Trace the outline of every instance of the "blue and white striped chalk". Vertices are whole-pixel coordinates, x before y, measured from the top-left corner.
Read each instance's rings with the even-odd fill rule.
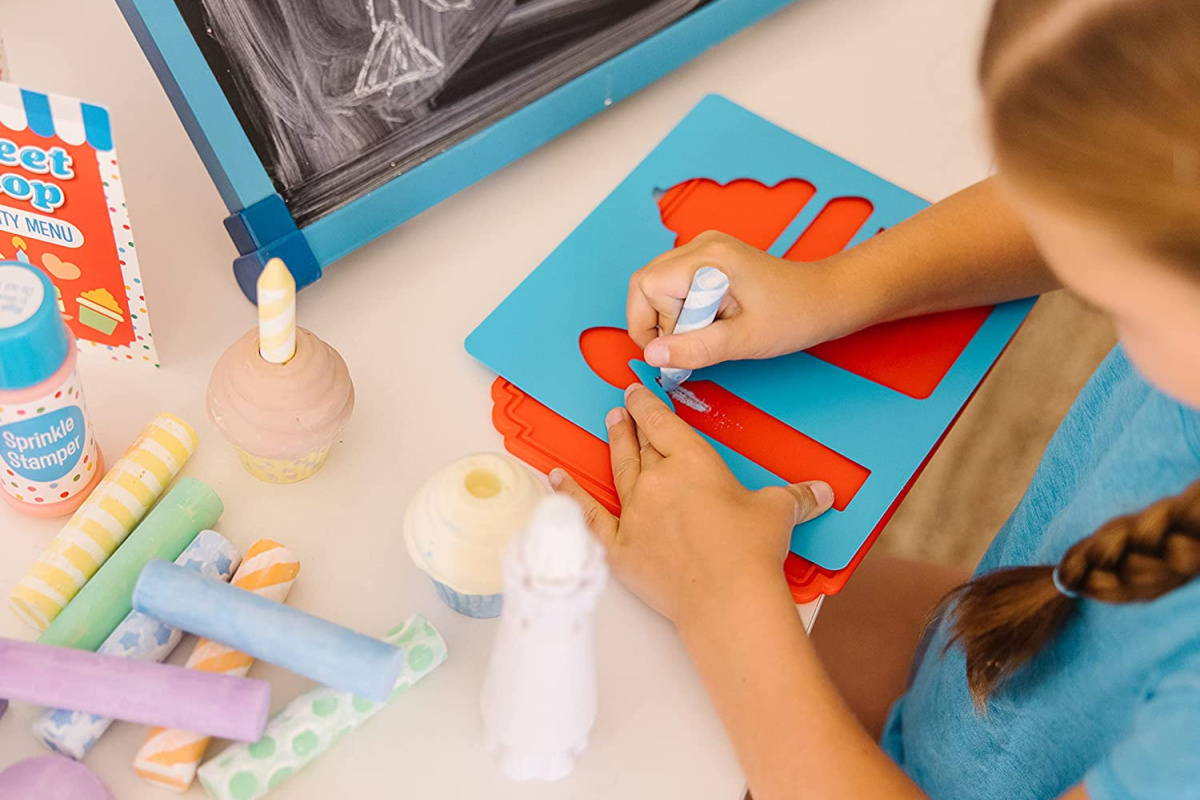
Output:
[[[133,608],[150,616],[324,684],[376,702],[386,701],[404,665],[404,652],[394,646],[237,587],[208,580],[160,559],[147,563],[133,592]]]
[[[707,327],[713,323],[716,317],[721,303],[730,287],[729,278],[721,271],[713,267],[704,267],[696,272],[673,333],[677,335],[693,332]],[[691,370],[665,367],[661,369],[661,384],[664,390],[669,393],[675,390],[691,376]]]
[[[183,632],[135,610],[130,612],[96,652],[142,661],[162,662],[180,642]],[[55,752],[81,760],[113,723],[113,718],[67,709],[46,710],[34,723],[32,729],[34,736]],[[177,568],[188,571],[204,580],[215,582],[229,581],[241,560],[240,551],[227,539],[213,530],[201,531],[176,561]]]

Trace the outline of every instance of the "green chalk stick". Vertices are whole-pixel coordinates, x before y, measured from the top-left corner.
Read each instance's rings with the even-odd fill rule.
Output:
[[[162,499],[50,625],[37,640],[42,643],[95,651],[131,610],[132,591],[143,567],[153,558],[173,562],[202,530],[210,528],[223,512],[223,505],[216,493],[202,481],[184,477]]]

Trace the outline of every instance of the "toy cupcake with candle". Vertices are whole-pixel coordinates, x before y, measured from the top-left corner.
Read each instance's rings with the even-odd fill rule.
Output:
[[[208,386],[208,411],[210,419],[236,450],[245,469],[260,480],[273,483],[299,482],[316,473],[323,465],[330,450],[351,415],[354,404],[354,389],[346,364],[338,352],[311,332],[295,326],[295,280],[280,259],[271,259],[258,279],[259,325],[237,340],[218,360]]]
[[[524,465],[505,454],[486,453],[467,456],[437,472],[416,494],[409,505],[404,522],[405,543],[416,566],[430,576],[441,599],[454,610],[471,617],[486,618],[498,616],[502,605],[503,579],[503,555],[512,536],[527,525],[539,501],[549,492],[543,481]]]

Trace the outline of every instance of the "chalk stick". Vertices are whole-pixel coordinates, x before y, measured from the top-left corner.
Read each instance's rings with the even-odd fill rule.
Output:
[[[0,772],[0,798],[7,800],[113,800],[111,794],[99,779],[86,766],[59,756],[41,756],[23,760]]]
[[[210,739],[203,734],[177,729],[156,728],[149,735],[133,761],[134,771],[150,783],[175,791],[186,791],[193,781]],[[300,563],[288,548],[274,541],[263,539],[255,542],[247,552],[245,559],[232,579],[232,585],[253,592],[274,602],[284,602],[299,572]],[[254,662],[250,656],[208,639],[199,639],[185,664],[187,668],[230,675],[244,676]]]
[[[673,331],[675,335],[690,333],[707,327],[714,322],[722,302],[730,287],[729,278],[721,271],[713,267],[705,266],[696,272]],[[664,367],[661,371],[661,385],[668,394],[675,390],[690,377],[692,370],[686,369]]]
[[[252,744],[233,745],[200,767],[197,777],[212,800],[257,800],[326,751],[346,734],[376,714],[386,703],[373,703],[351,694],[326,687],[318,687],[296,698],[270,720],[262,738]],[[436,629],[419,614],[392,630],[383,640],[404,652],[405,665],[388,699],[394,699],[446,660],[446,646]]]
[[[131,610],[131,597],[134,585],[144,565],[153,559],[175,560],[201,531],[212,526],[223,511],[222,503],[213,490],[199,480],[184,478],[166,495],[38,639],[42,643],[95,651]],[[196,580],[207,581],[199,575]]]
[[[0,638],[0,692],[11,699],[54,708],[68,708],[146,725],[180,727],[230,739],[253,741],[261,736],[270,701],[270,686],[264,681],[189,670],[182,667],[128,659],[75,649]],[[190,572],[198,580],[225,586]]]
[[[164,412],[153,419],[97,486],[14,589],[10,598],[10,607],[24,621],[41,632],[47,627],[134,529],[191,456],[197,444],[196,433],[185,421]]]
[[[346,691],[380,702],[388,696],[404,663],[404,652],[386,643],[230,585],[207,580],[164,561],[153,561],[146,566],[133,592],[133,608],[152,617],[332,687]]]
[[[98,653],[143,661],[161,662],[173,651],[183,637],[182,631],[132,610],[99,648]],[[75,759],[82,759],[112,724],[113,718],[69,709],[50,709],[38,718],[32,726],[33,735],[54,751]],[[178,566],[196,571],[207,579],[228,581],[242,558],[238,550],[228,539],[209,529],[200,533],[175,562]]]

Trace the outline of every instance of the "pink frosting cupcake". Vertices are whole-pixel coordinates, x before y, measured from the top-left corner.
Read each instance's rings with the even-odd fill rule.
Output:
[[[355,391],[346,365],[339,353],[305,328],[296,328],[296,354],[285,364],[271,364],[259,355],[259,333],[256,327],[237,340],[218,360],[208,386],[208,411],[210,419],[237,451],[245,469],[261,480],[273,483],[289,483],[304,480],[320,469],[353,411]]]

